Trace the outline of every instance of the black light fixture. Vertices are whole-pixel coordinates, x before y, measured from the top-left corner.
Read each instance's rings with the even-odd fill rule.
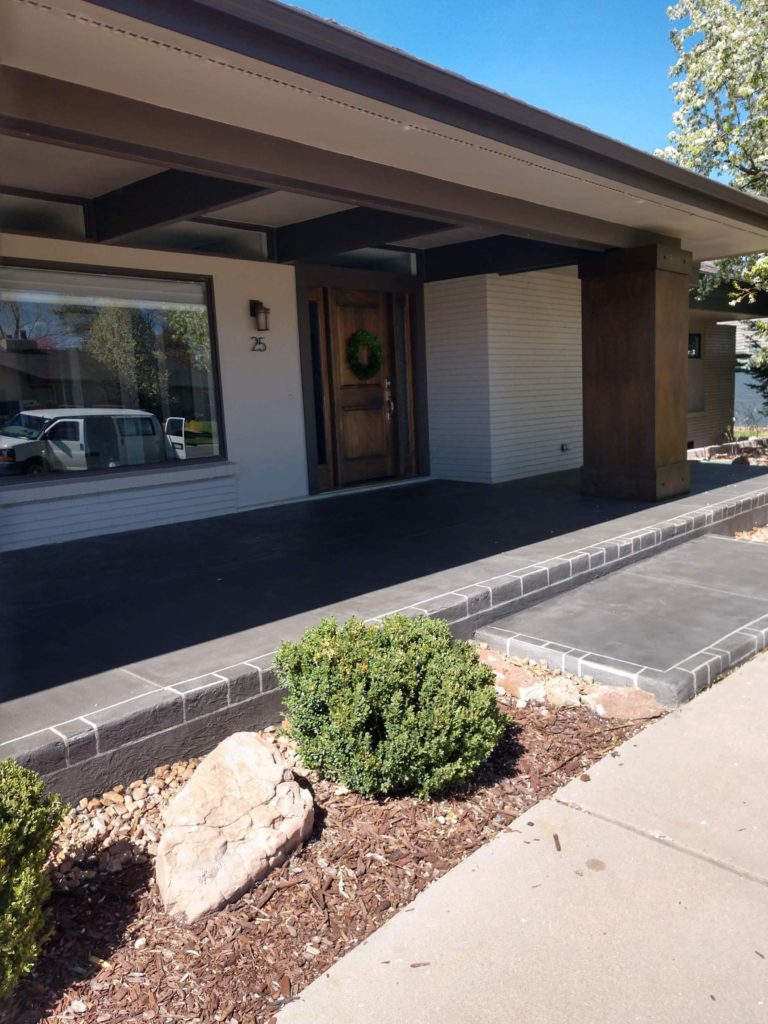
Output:
[[[269,323],[270,309],[265,306],[260,300],[250,300],[249,304],[250,314],[256,321],[256,329],[260,332],[265,332],[269,331]]]

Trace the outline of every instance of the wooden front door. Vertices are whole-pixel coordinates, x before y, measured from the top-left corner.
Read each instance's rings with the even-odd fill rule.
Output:
[[[388,297],[385,293],[332,289],[329,294],[330,349],[332,369],[332,402],[335,431],[337,485],[391,477],[397,473],[397,445],[393,379],[395,366]],[[376,336],[381,346],[381,367],[371,376],[354,372],[349,359],[349,339],[360,329]],[[359,360],[365,365],[371,353],[364,347],[359,350]]]

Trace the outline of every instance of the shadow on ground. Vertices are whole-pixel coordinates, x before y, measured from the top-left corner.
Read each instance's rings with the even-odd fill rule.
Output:
[[[38,1024],[49,1016],[64,992],[76,985],[82,986],[81,998],[87,1005],[93,1001],[93,992],[90,985],[84,985],[103,969],[103,961],[108,961],[111,953],[122,944],[128,927],[135,920],[140,903],[150,884],[152,865],[146,861],[130,865],[114,875],[100,876],[96,888],[82,887],[69,892],[56,891],[52,897],[50,920],[52,935],[31,975],[22,981],[5,1006],[0,1003],[0,1019],[7,1024]]]

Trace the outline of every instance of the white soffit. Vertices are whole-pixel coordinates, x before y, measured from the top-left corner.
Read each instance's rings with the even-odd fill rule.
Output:
[[[81,0],[58,0],[44,5],[35,0],[0,0],[1,19],[8,28],[4,42],[6,64],[150,103],[370,161],[651,232],[678,237],[697,259],[768,249],[768,231],[570,167],[243,56],[97,7]]]
[[[0,135],[0,186],[38,191],[80,198],[92,198],[163,170],[155,165],[119,159],[13,137]]]
[[[350,209],[351,206],[326,199],[287,192],[277,191],[222,208],[209,216],[240,223],[268,227],[279,227],[316,218]]]

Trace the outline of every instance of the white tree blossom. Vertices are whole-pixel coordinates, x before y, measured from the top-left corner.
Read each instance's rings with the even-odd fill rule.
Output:
[[[682,166],[719,179],[743,191],[768,198],[768,0],[681,0],[668,9],[668,16],[677,26],[670,35],[678,56],[670,71],[672,89],[678,108],[674,115],[674,128],[669,137],[670,145],[656,154]],[[726,279],[731,284],[734,299],[753,299],[757,289],[768,290],[768,254],[760,254],[720,262],[712,286]]]

